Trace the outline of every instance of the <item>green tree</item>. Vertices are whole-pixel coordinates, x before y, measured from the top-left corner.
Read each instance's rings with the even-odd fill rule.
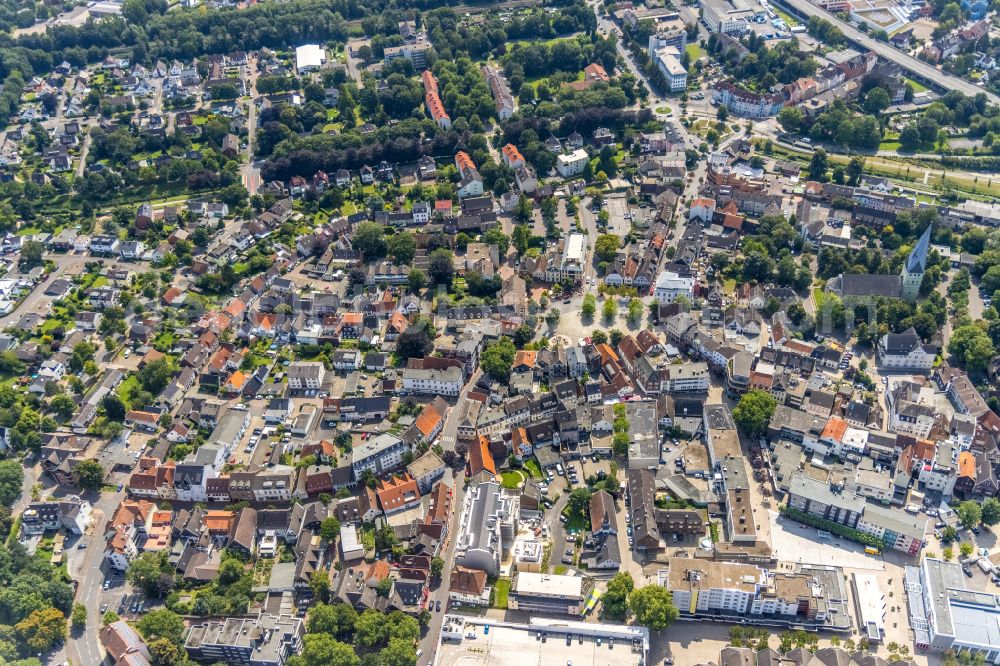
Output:
[[[148,648],[153,666],[178,666],[188,663],[183,647],[165,638],[160,638],[149,643]]]
[[[985,369],[989,362],[996,354],[992,340],[984,329],[975,323],[970,323],[954,329],[948,344],[948,350],[967,371],[981,371]]]
[[[24,619],[16,624],[14,628],[18,640],[32,652],[47,652],[64,641],[66,634],[66,618],[58,609],[49,607],[34,611]]]
[[[428,275],[435,284],[451,284],[454,273],[453,255],[450,249],[444,248],[438,248],[429,254]]]
[[[501,381],[505,381],[509,378],[516,351],[515,347],[511,339],[507,337],[503,337],[499,340],[488,344],[480,356],[480,367],[488,374]]]
[[[443,572],[445,562],[442,558],[438,557],[434,557],[431,561],[431,573],[432,577],[436,578],[440,578]]]
[[[78,485],[85,490],[96,490],[100,488],[103,482],[104,476],[104,469],[97,461],[90,459],[79,462],[73,469],[73,475]]]
[[[30,240],[23,243],[20,251],[19,260],[19,267],[23,270],[28,270],[44,264],[44,247],[42,243],[34,240]]]
[[[892,103],[889,95],[884,88],[878,87],[873,87],[865,96],[863,105],[866,111],[871,114],[876,116],[882,113]]]
[[[1000,501],[996,498],[991,497],[984,500],[981,507],[982,519],[983,524],[990,526],[1000,523]]]
[[[959,547],[961,555],[966,558],[972,555],[974,551],[974,547],[971,543],[967,542],[962,542]]]
[[[145,613],[135,625],[147,641],[163,638],[177,644],[181,644],[185,627],[183,617],[168,609],[160,609]]]
[[[390,258],[398,265],[410,264],[415,254],[416,244],[413,234],[406,231],[402,231],[390,237],[387,242],[387,251]]]
[[[417,658],[416,655],[416,648],[413,642],[402,639],[393,638],[389,641],[387,646],[378,652],[378,662],[380,666],[415,666]]]
[[[519,257],[522,256],[528,250],[531,235],[528,226],[524,224],[518,224],[513,227],[511,237],[511,241]]]
[[[309,633],[303,639],[304,646],[301,656],[301,660],[304,666],[360,666],[361,660],[354,648],[348,644],[339,641],[327,634],[315,634]]]
[[[138,373],[138,380],[143,389],[154,396],[159,395],[168,384],[173,376],[173,369],[169,361],[165,358],[159,358],[145,365]]]
[[[602,598],[602,615],[614,620],[621,621],[625,620],[628,612],[628,598],[634,589],[634,582],[632,577],[627,571],[616,575],[609,581],[605,594]]]
[[[599,261],[605,261],[609,262],[613,260],[621,246],[621,239],[617,236],[613,234],[602,234],[596,239],[594,247],[594,252]]]
[[[320,535],[323,540],[329,544],[333,543],[339,535],[341,527],[339,520],[335,517],[331,516],[323,520],[320,526]]]
[[[847,172],[848,183],[853,186],[855,186],[859,183],[860,179],[863,174],[865,162],[862,156],[855,155],[851,159],[847,168]]]
[[[339,639],[346,640],[352,636],[355,624],[358,618],[358,612],[348,604],[342,603],[330,605],[320,603],[313,606],[308,615],[308,629],[310,633],[326,633]]]
[[[60,418],[64,420],[68,419],[76,412],[76,404],[72,397],[66,393],[58,393],[51,398],[49,402],[49,408]]]
[[[641,301],[636,298],[632,298],[629,302],[628,307],[628,319],[633,324],[638,324],[641,319],[643,308]]]
[[[234,558],[227,558],[222,561],[220,565],[218,577],[219,583],[226,586],[234,584],[242,578],[244,571],[244,566],[240,561]]]
[[[567,510],[570,515],[579,518],[583,518],[588,514],[592,493],[588,487],[581,487],[572,489],[567,502]]]
[[[961,524],[965,527],[970,529],[981,524],[983,515],[981,506],[975,501],[968,500],[961,503],[955,510]]]
[[[427,275],[421,269],[413,268],[407,273],[407,284],[411,292],[416,293],[425,287],[427,283]]]
[[[354,636],[355,644],[361,646],[370,648],[383,643],[388,639],[388,626],[386,622],[386,616],[374,609],[367,609],[359,615],[354,628],[355,632]]]
[[[758,436],[766,433],[770,420],[774,413],[777,405],[775,398],[768,393],[755,389],[749,391],[742,396],[733,411],[734,420],[738,428],[750,436]]]
[[[365,260],[369,260],[376,259],[385,255],[387,248],[383,227],[375,222],[361,222],[354,230],[351,239],[352,244],[354,248],[363,252]]]
[[[777,119],[785,131],[792,133],[798,132],[801,127],[804,117],[802,112],[797,106],[785,106],[778,115]]]
[[[814,153],[809,166],[809,177],[813,180],[823,182],[827,180],[826,173],[828,166],[828,160],[827,153],[821,148],[817,148]]]
[[[614,297],[610,296],[605,301],[602,307],[602,313],[606,323],[611,323],[614,321],[617,314],[617,307],[614,301]]]
[[[81,628],[86,625],[87,617],[87,609],[85,605],[81,603],[74,603],[71,615],[71,623],[74,628]]]
[[[157,589],[161,573],[164,573],[164,553],[147,551],[134,558],[129,564],[126,574],[126,579],[135,586],[141,587],[148,596],[158,596]]]
[[[127,411],[125,404],[116,394],[108,393],[101,399],[101,405],[104,409],[106,416],[109,420],[119,422],[123,421]]]
[[[633,614],[637,623],[655,631],[666,629],[677,619],[679,612],[674,606],[670,592],[660,585],[652,584],[633,591],[629,596],[629,607]]]
[[[24,473],[23,468],[19,461],[12,459],[7,459],[0,462],[0,506],[10,509],[21,495],[24,478]]]

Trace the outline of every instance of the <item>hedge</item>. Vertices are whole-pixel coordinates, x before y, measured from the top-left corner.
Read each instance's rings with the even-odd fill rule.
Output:
[[[884,540],[827,519],[821,518],[786,505],[781,505],[779,509],[780,513],[796,521],[864,545],[881,549],[891,548],[891,544],[887,544]]]

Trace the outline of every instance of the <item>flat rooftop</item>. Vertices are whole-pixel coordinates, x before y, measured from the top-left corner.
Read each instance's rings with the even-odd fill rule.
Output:
[[[644,655],[648,647],[648,631],[643,628],[568,621],[533,619],[530,625],[496,624],[477,619],[448,616],[443,630],[451,639],[442,639],[434,661],[434,665],[461,666],[484,665],[495,666],[523,666],[527,664],[572,664],[576,666],[638,666],[644,662]],[[633,650],[632,638],[638,638],[642,647]],[[540,629],[547,635],[543,643],[537,634]],[[449,631],[455,617],[459,626],[453,631]],[[567,631],[573,636],[569,645],[566,640]],[[602,637],[601,645],[597,646],[597,637]],[[612,648],[609,641],[613,636],[615,640]]]

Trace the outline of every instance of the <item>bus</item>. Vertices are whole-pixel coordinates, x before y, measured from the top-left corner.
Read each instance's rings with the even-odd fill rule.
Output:
[[[877,556],[881,554],[881,553],[880,549],[873,547],[866,547],[865,550],[866,554],[873,555]]]

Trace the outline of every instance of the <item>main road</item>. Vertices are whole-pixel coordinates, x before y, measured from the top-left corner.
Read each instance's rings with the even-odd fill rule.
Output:
[[[873,52],[885,59],[894,62],[905,70],[929,82],[944,91],[957,90],[971,97],[981,92],[985,94],[991,103],[996,104],[1000,103],[1000,97],[968,81],[944,72],[893,47],[889,44],[875,40],[833,14],[815,5],[808,0],[775,0],[778,4],[783,5],[803,17],[815,16],[826,20],[839,28],[848,40]]]

